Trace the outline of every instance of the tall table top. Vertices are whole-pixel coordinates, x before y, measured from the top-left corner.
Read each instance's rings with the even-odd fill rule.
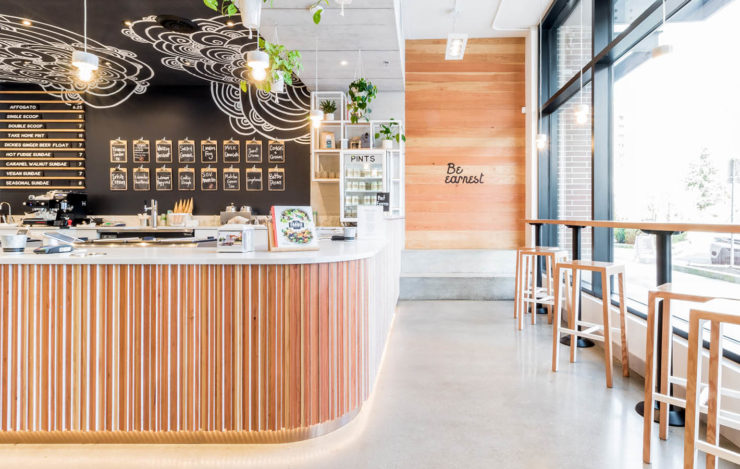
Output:
[[[529,224],[543,224],[588,227],[621,228],[630,229],[638,229],[643,231],[684,232],[688,231],[699,232],[705,232],[728,233],[740,234],[740,224],[715,224],[693,223],[661,222],[654,222],[598,220],[563,220],[541,219],[525,219],[524,221]]]

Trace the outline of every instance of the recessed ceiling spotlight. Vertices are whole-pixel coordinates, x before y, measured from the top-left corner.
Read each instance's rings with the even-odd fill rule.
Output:
[[[128,27],[132,26],[133,22],[132,21],[127,19],[128,20],[124,20],[123,23],[126,27]]]
[[[105,64],[106,66],[110,66],[112,64],[108,61],[106,61]]]
[[[468,34],[462,33],[449,33],[447,43],[445,60],[463,60],[465,51],[468,38]]]
[[[23,19],[21,22],[22,25],[27,26],[31,26],[32,24],[32,22],[31,21],[27,19]]]
[[[226,24],[227,27],[232,27],[236,24],[231,20],[227,20],[225,24]]]
[[[340,63],[341,66],[346,66],[348,65],[348,61],[346,60],[342,60]]]

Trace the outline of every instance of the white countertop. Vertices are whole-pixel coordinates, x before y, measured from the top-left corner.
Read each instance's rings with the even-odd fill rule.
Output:
[[[31,247],[23,253],[8,253],[0,252],[0,265],[37,264],[93,265],[128,264],[161,265],[265,265],[288,264],[312,264],[348,261],[374,257],[386,244],[385,240],[368,240],[342,241],[320,240],[320,251],[280,252],[218,253],[215,247],[106,247],[84,248],[87,253],[97,255],[76,256],[71,253],[42,255],[33,253]]]

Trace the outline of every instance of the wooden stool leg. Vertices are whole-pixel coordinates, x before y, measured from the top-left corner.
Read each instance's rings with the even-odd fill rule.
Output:
[[[648,307],[646,345],[645,378],[644,401],[643,443],[643,462],[650,465],[651,440],[652,426],[654,415],[653,389],[655,377],[655,372],[654,359],[656,338],[655,321],[655,299],[652,293],[649,296]]]
[[[537,307],[537,302],[536,304],[537,294],[537,267],[539,263],[539,257],[535,255],[532,255],[532,299],[536,301],[531,305],[532,311],[531,324],[536,325]]]
[[[561,315],[560,294],[562,285],[561,282],[561,271],[560,267],[556,265],[554,278],[555,284],[554,289],[553,334],[552,366],[552,371],[557,372],[558,368],[559,348]],[[567,291],[567,285],[565,287]]]
[[[613,367],[611,335],[610,304],[610,286],[609,277],[604,269],[601,271],[602,289],[603,328],[604,342],[604,351],[606,371],[606,381],[608,389],[612,387]]]
[[[620,272],[618,275],[619,289],[620,317],[621,347],[622,365],[623,377],[630,377],[629,356],[629,351],[627,337],[627,332],[626,309],[624,290],[624,273]]]
[[[572,295],[573,301],[569,313],[568,328],[575,331],[577,327],[577,313],[580,302],[580,292],[578,288],[580,282],[581,274],[580,270],[573,268],[571,277],[572,281]],[[577,342],[577,336],[573,333],[571,334],[570,351],[570,362],[573,363],[576,361]]]
[[[671,300],[667,298],[662,301],[663,315],[663,327],[661,333],[662,348],[660,384],[660,393],[666,395],[670,394],[669,390],[670,388],[668,381],[670,372],[671,356],[671,352],[672,332],[668,318],[670,317]],[[668,435],[669,405],[661,401],[659,409],[659,435],[662,440],[666,440]]]
[[[520,270],[521,256],[521,251],[517,249],[515,268],[515,290],[514,313],[515,320],[518,316],[519,299],[520,291],[520,278],[521,274]]]
[[[546,294],[549,298],[553,296],[552,281],[553,256],[549,254],[546,258]],[[548,304],[546,307],[547,309],[548,324],[552,324],[553,317],[552,314],[552,306]]]
[[[710,445],[719,445],[719,439],[718,414],[720,408],[721,394],[719,391],[721,388],[721,372],[720,368],[722,353],[722,324],[718,321],[711,321],[711,328],[709,370],[708,382],[709,384],[706,439]],[[706,454],[706,469],[716,469],[718,459],[716,455]]]
[[[527,297],[528,287],[528,278],[530,257],[522,252],[522,267],[520,287],[518,314],[518,328],[521,332],[523,328],[523,321],[529,305],[524,301]]]
[[[698,391],[698,377],[701,376],[701,362],[699,359],[699,351],[702,347],[701,323],[697,317],[690,318],[687,370],[686,407],[686,412],[684,436],[684,469],[694,469],[696,461],[695,443],[698,436],[698,415],[699,415],[697,403]]]

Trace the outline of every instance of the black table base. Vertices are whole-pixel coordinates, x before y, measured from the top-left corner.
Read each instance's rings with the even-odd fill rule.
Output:
[[[685,427],[685,409],[671,405],[668,412],[668,420],[669,426],[676,427]],[[635,406],[635,410],[640,416],[644,417],[644,401],[640,401]],[[653,421],[659,423],[659,402],[655,401]]]
[[[592,340],[578,336],[577,341],[577,348],[589,348],[594,346],[596,344]],[[566,346],[570,346],[571,342],[571,335],[566,335],[560,339],[560,343]]]

